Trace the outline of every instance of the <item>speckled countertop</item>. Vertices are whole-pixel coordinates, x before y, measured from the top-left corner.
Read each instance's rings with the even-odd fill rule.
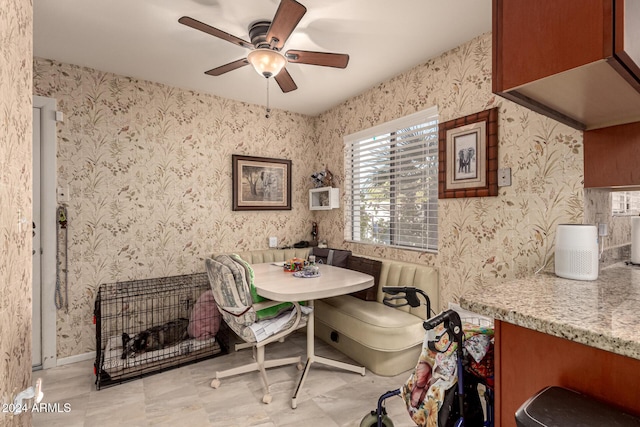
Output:
[[[597,281],[578,281],[559,278],[553,274],[545,273],[527,278],[492,285],[484,289],[470,292],[460,299],[460,304],[463,308],[503,321],[640,360],[640,267],[626,266],[623,262],[601,269]]]

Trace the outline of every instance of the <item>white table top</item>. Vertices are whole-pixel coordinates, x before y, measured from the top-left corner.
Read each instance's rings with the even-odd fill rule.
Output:
[[[348,269],[327,265],[320,265],[320,276],[312,278],[301,278],[293,276],[293,273],[283,271],[283,268],[270,263],[252,264],[255,275],[254,282],[258,294],[266,298],[276,301],[297,301],[321,299],[350,293],[369,288],[373,285],[373,276]]]

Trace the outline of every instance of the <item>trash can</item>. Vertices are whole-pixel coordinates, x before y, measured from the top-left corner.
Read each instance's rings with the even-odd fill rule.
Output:
[[[528,400],[516,411],[515,418],[518,427],[562,427],[569,426],[592,427],[640,427],[640,418],[620,411],[609,405],[571,390],[556,386],[551,386],[542,390]]]

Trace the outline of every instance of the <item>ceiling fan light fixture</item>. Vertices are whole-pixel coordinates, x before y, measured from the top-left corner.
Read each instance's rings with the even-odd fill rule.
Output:
[[[251,51],[246,58],[252,65],[258,74],[266,78],[275,76],[283,69],[286,64],[286,58],[280,52],[266,48],[260,48]]]

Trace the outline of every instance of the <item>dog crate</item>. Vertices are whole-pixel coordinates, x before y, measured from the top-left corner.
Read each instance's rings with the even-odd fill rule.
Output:
[[[216,306],[206,273],[195,274],[131,281],[100,285],[94,306],[94,320],[96,327],[96,358],[94,366],[97,389],[202,360],[227,353],[229,334]]]

